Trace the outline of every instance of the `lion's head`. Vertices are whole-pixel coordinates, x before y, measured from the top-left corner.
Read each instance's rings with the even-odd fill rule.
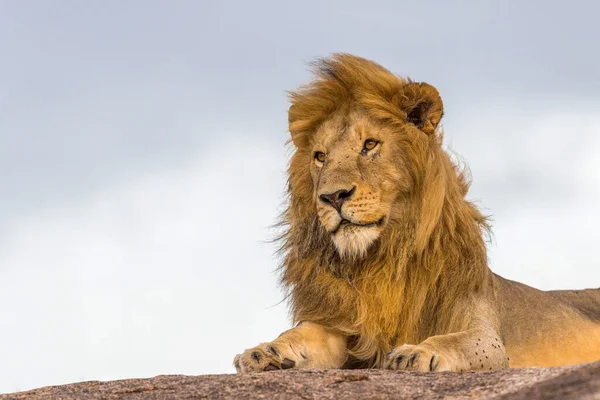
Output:
[[[291,106],[289,112],[289,130],[297,150],[291,164],[291,187],[292,197],[300,198],[304,207],[310,207],[342,258],[363,258],[385,232],[391,222],[409,222],[405,218],[416,194],[425,171],[419,170],[426,163],[427,152],[440,144],[436,132],[443,113],[442,101],[436,89],[429,84],[412,82],[398,77],[373,62],[357,57],[338,53],[330,59],[321,60],[315,64],[318,79],[309,85],[291,93]]]

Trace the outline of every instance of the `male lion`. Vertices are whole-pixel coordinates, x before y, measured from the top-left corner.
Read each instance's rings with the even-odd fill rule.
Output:
[[[600,360],[600,289],[544,292],[493,274],[488,267],[483,236],[488,227],[485,217],[465,197],[470,183],[442,147],[442,136],[438,129],[443,112],[442,100],[434,86],[403,79],[370,61],[343,53],[316,63],[317,80],[290,95],[289,129],[295,149],[289,168],[290,204],[282,219],[287,230],[283,237],[282,283],[289,291],[293,318],[296,327],[267,342],[236,356],[233,364],[240,373],[292,368],[332,368],[377,367],[402,370],[442,371],[490,370],[510,367],[562,365]]]

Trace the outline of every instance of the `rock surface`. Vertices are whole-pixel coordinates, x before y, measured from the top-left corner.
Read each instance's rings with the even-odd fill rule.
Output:
[[[600,399],[600,362],[569,367],[513,369],[482,373],[433,373],[399,372],[376,370],[345,370],[277,371],[246,375],[163,376],[147,379],[134,379],[106,382],[93,381],[60,386],[47,387],[19,393],[0,395],[0,400],[69,399],[125,399],[129,400],[146,399],[255,399],[275,398],[282,399],[302,398],[307,399],[335,399],[346,398],[379,399],[393,398],[400,399],[472,399],[476,398],[497,399]]]

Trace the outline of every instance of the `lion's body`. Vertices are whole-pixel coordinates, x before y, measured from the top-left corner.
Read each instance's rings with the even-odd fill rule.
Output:
[[[236,357],[236,368],[242,372],[281,368],[334,368],[358,366],[426,370],[489,370],[510,366],[563,365],[600,359],[600,290],[543,292],[494,275],[488,267],[484,237],[489,228],[486,218],[465,197],[470,182],[443,149],[438,125],[444,108],[434,87],[405,80],[369,61],[348,55],[338,55],[317,65],[318,80],[291,95],[292,105],[289,112],[290,131],[296,148],[289,167],[290,205],[281,222],[287,229],[282,238],[282,283],[289,291],[293,319],[298,325],[272,342],[263,344]]]
[[[600,289],[557,291],[541,291],[519,283],[496,276],[494,280],[497,294],[492,300],[497,309],[500,322],[500,334],[504,339],[511,367],[565,365],[600,360]]]

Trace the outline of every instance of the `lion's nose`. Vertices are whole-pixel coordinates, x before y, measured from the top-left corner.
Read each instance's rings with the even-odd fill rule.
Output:
[[[335,208],[340,213],[343,202],[351,197],[355,191],[356,187],[352,187],[350,190],[342,189],[332,193],[319,195],[319,198],[324,202],[329,204]]]

